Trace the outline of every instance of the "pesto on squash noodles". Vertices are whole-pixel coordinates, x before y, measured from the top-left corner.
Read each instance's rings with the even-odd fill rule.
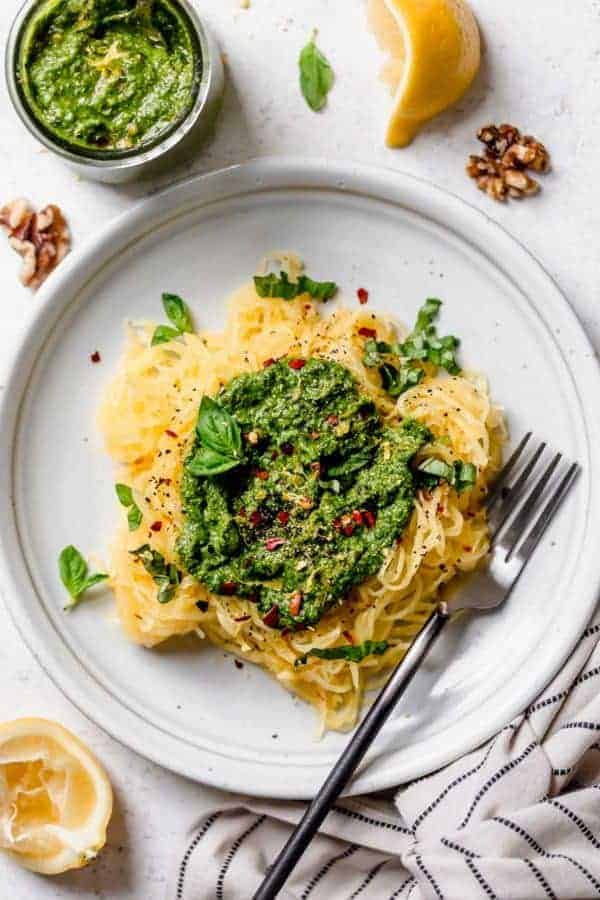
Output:
[[[384,560],[384,552],[401,534],[413,510],[415,484],[409,463],[430,435],[429,430],[410,418],[393,427],[383,425],[373,402],[360,393],[352,373],[334,361],[318,359],[283,359],[259,372],[242,375],[230,382],[207,413],[201,408],[195,441],[185,464],[181,488],[185,521],[178,548],[185,569],[216,594],[235,594],[255,601],[270,627],[293,628],[316,624],[331,605],[342,601],[351,588],[377,572]],[[222,462],[214,462],[214,453],[225,459],[224,450],[233,440],[239,448],[224,472]],[[223,439],[227,427],[232,437]],[[218,467],[212,475],[211,463]]]

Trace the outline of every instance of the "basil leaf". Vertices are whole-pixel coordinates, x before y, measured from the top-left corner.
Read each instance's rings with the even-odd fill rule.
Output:
[[[286,272],[281,271],[279,276],[272,273],[264,276],[254,276],[255,290],[260,298],[278,298],[288,300],[292,300],[303,294],[307,293],[313,298],[324,302],[334,296],[337,291],[337,284],[333,282],[318,282],[304,275],[300,276],[297,282],[291,282]]]
[[[187,333],[193,333],[194,329],[190,311],[186,303],[178,295],[167,293],[162,293],[162,301],[165,312],[170,321],[180,334]]]
[[[88,571],[88,565],[80,553],[74,546],[70,545],[61,552],[59,559],[59,569],[61,580],[73,599],[77,598],[83,590]]]
[[[329,648],[314,648],[295,661],[295,666],[305,665],[309,657],[316,657],[322,659],[333,660],[342,659],[354,662],[360,662],[368,656],[373,655],[383,655],[387,650],[389,646],[388,641],[375,641],[367,640],[361,644],[355,645],[347,645]]]
[[[254,282],[256,291],[259,297],[264,298],[278,298],[291,300],[298,296],[298,290],[297,283],[290,282],[287,274],[283,270],[278,277],[274,273],[263,276],[254,276]]]
[[[336,495],[339,495],[341,491],[341,486],[340,481],[334,478],[330,481],[319,480],[319,486],[325,491],[329,491]]]
[[[369,338],[365,342],[364,346],[363,363],[366,367],[375,367],[381,365],[384,361],[383,356],[391,353],[392,349],[391,345],[382,341],[378,341],[373,338]]]
[[[418,312],[417,319],[414,331],[416,333],[426,331],[432,324],[435,318],[438,316],[442,303],[438,298],[428,298],[425,303]]]
[[[202,447],[186,465],[191,474],[197,476],[210,476],[220,474],[230,470],[240,464],[240,459],[220,454],[208,447]]]
[[[379,370],[381,376],[383,388],[393,397],[399,396],[406,391],[420,383],[425,374],[424,369],[407,366],[402,366],[399,370],[393,365],[386,363]]]
[[[201,402],[197,426],[197,434],[203,446],[213,451],[218,455],[240,461],[243,455],[242,450],[242,440],[240,428],[233,416],[217,402],[208,396],[204,396]]]
[[[166,577],[165,579],[157,579],[156,581],[159,587],[157,595],[157,599],[160,604],[164,604],[170,602],[174,597],[176,590],[176,586],[172,585]]]
[[[165,558],[157,551],[152,549],[149,544],[145,544],[130,553],[141,561],[147,571],[151,576],[158,587],[157,598],[159,603],[163,604],[172,600],[177,588],[181,581],[181,574],[174,564],[166,562]]]
[[[333,86],[334,74],[329,62],[317,47],[313,36],[301,52],[299,60],[300,78],[300,85],[303,96],[311,109],[316,112],[322,109],[325,104],[328,93]]]
[[[420,474],[419,481],[420,485],[428,489],[434,489],[440,482],[444,481],[461,493],[472,488],[477,481],[477,468],[471,463],[466,463],[459,460],[451,464],[439,459],[431,457],[419,464],[417,470]]]
[[[361,469],[372,461],[372,453],[365,451],[358,451],[345,459],[338,463],[328,467],[327,474],[329,478],[335,478],[348,475]]]
[[[64,548],[59,557],[59,573],[63,584],[69,593],[73,602],[65,608],[70,609],[75,607],[84,593],[96,584],[109,578],[108,574],[101,573],[88,575],[88,564],[75,546],[70,545]]]
[[[132,490],[129,486],[119,483],[115,485],[115,490],[118,498],[121,505],[125,507],[129,507],[133,505],[134,501],[133,497]]]
[[[450,484],[454,484],[455,471],[453,465],[449,464],[442,460],[432,457],[425,460],[418,465],[418,471],[426,475],[431,476],[436,479],[436,483],[442,481],[446,481]]]
[[[298,280],[298,284],[300,288],[299,294],[307,293],[314,299],[324,302],[330,299],[336,294],[338,287],[335,282],[327,281],[322,282],[316,281],[303,274]]]
[[[143,515],[141,511],[137,505],[134,502],[130,507],[128,513],[128,523],[129,531],[132,532],[138,529],[141,524],[143,519]]]
[[[158,325],[155,330],[151,342],[151,346],[155,346],[160,344],[169,342],[180,336],[180,332],[172,327],[164,325]]]
[[[459,461],[455,463],[455,486],[458,493],[461,493],[472,488],[475,484],[477,479],[477,470],[474,464]]]
[[[115,484],[115,491],[122,506],[128,508],[128,523],[129,531],[135,531],[140,525],[143,518],[143,514],[135,502],[132,490],[129,486],[122,484]]]
[[[413,331],[404,342],[398,345],[396,349],[398,355],[408,360],[426,360],[439,367],[446,369],[449,373],[454,375],[459,374],[461,370],[456,359],[455,352],[459,345],[459,339],[452,335],[439,338],[434,322],[438,315],[442,304],[440,300],[433,298],[428,298],[418,313],[416,323]]]
[[[85,591],[99,583],[100,583],[108,579],[108,575],[104,573],[95,573],[86,579],[84,587],[84,591]]]

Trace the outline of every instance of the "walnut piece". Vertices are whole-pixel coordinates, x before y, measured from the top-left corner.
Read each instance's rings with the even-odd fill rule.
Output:
[[[65,219],[58,206],[51,204],[36,213],[24,199],[15,199],[0,209],[0,224],[8,233],[10,246],[23,257],[23,265],[19,276],[23,284],[35,291],[66,256],[70,248],[70,233]]]
[[[509,197],[520,198],[533,195],[539,192],[540,184],[526,173],[527,169],[542,173],[547,172],[550,167],[550,156],[545,146],[530,135],[523,136],[515,126],[506,123],[497,126],[493,124],[485,126],[479,130],[477,137],[485,146],[485,156],[471,155],[466,168],[467,174],[476,181],[478,187],[495,200],[504,201]]]

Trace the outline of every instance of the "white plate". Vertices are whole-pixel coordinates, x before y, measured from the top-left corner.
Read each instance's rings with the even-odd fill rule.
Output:
[[[355,793],[388,787],[439,767],[483,741],[529,703],[565,660],[592,612],[600,580],[598,464],[591,451],[600,447],[598,405],[600,378],[591,348],[558,288],[526,251],[484,215],[429,184],[396,173],[318,162],[263,160],[186,182],[140,204],[65,262],[40,295],[40,309],[15,356],[0,418],[2,577],[7,604],[23,635],[51,676],[79,708],[124,743],[169,768],[220,787],[274,797],[311,797],[347,739],[335,733],[316,743],[314,712],[249,664],[240,672],[222,652],[190,641],[150,652],[129,644],[115,622],[109,597],[85,603],[71,616],[62,612],[64,593],[56,573],[59,550],[72,541],[86,553],[103,550],[118,518],[110,461],[103,454],[93,421],[99,396],[120,355],[126,317],[161,318],[160,292],[167,290],[187,297],[201,326],[216,326],[223,320],[222,298],[250,276],[260,255],[271,249],[293,248],[303,256],[313,277],[337,279],[349,304],[356,303],[356,288],[367,287],[373,310],[390,310],[409,324],[425,296],[444,298],[443,328],[463,337],[462,360],[489,372],[495,397],[506,407],[513,438],[530,429],[582,464],[582,477],[515,593],[501,611],[452,626],[439,643],[398,712],[378,740],[350,790]],[[88,354],[99,348],[103,363],[92,366]]]

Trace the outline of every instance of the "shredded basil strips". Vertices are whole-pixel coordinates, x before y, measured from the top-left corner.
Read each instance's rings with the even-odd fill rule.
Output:
[[[165,558],[157,551],[151,548],[149,544],[145,544],[129,553],[141,561],[145,569],[152,577],[158,588],[157,598],[159,603],[164,604],[169,602],[173,599],[175,592],[181,581],[182,577],[181,573],[174,564],[166,562]]]
[[[321,282],[312,279],[305,275],[301,275],[296,282],[290,281],[286,272],[281,271],[279,276],[272,274],[254,277],[255,290],[260,298],[279,298],[287,300],[292,300],[303,294],[309,294],[313,299],[325,302],[333,297],[337,291],[337,284],[329,281]]]
[[[430,457],[420,463],[417,467],[417,477],[419,485],[424,488],[430,490],[436,487],[442,482],[446,482],[459,493],[469,490],[475,485],[477,477],[477,470],[474,464],[457,461],[451,464],[436,458]]]
[[[434,323],[442,304],[439,299],[429,298],[419,311],[414,329],[405,341],[392,344],[370,338],[364,343],[363,364],[370,368],[379,367],[383,388],[393,397],[399,396],[407,390],[419,384],[425,374],[423,363],[428,362],[446,370],[453,375],[459,374],[461,370],[456,358],[456,351],[459,345],[459,339],[452,335],[439,337]]]
[[[154,346],[171,341],[176,338],[186,333],[193,333],[194,329],[192,318],[188,306],[178,295],[167,293],[162,293],[162,299],[163,307],[171,325],[159,325],[155,330],[152,338],[151,345]]]
[[[71,596],[72,602],[64,608],[69,611],[77,606],[85,592],[95,585],[108,579],[108,574],[102,573],[89,574],[88,564],[80,552],[74,546],[68,545],[61,553],[59,557],[59,573],[63,584]]]
[[[336,660],[340,659],[358,663],[367,657],[373,655],[383,655],[387,650],[389,646],[388,641],[375,641],[367,640],[361,644],[353,645],[348,645],[326,648],[313,648],[295,661],[295,666],[307,664],[308,658],[313,657],[329,660]]]
[[[202,476],[209,476],[223,473],[239,465],[244,459],[241,430],[232,415],[217,402],[208,396],[204,396],[201,403],[196,429],[201,446],[189,463],[188,468],[193,475]]]

